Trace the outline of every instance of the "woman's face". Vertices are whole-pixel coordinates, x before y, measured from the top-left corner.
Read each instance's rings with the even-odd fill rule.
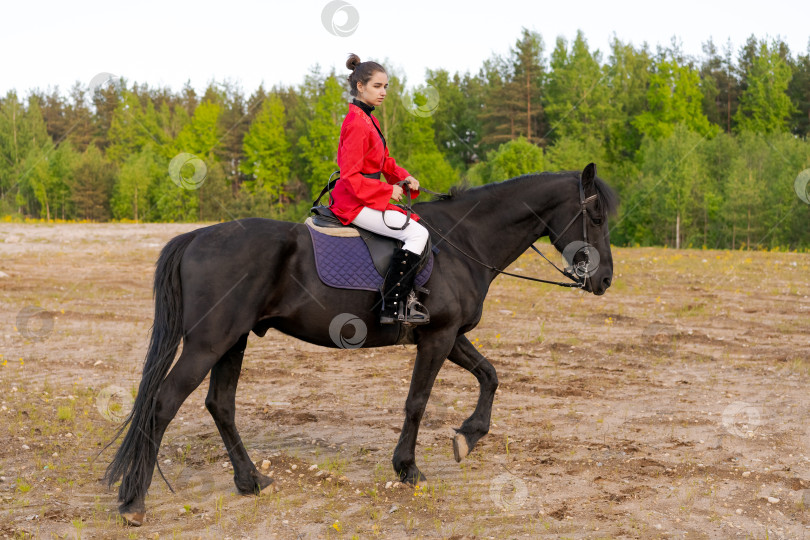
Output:
[[[361,82],[357,82],[358,92],[357,98],[372,106],[379,106],[385,98],[387,93],[388,79],[387,75],[381,71],[376,71],[365,86]]]

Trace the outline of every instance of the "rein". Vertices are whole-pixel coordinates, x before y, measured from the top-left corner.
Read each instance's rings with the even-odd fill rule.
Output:
[[[549,259],[533,244],[530,247],[557,270],[573,282],[557,282],[508,272],[483,262],[469,254],[452,242],[422,218],[420,222],[427,226],[447,243],[469,259],[486,268],[497,273],[532,281],[556,285],[564,287],[583,288],[587,279],[587,262],[581,263],[574,267],[572,259],[570,268],[561,269]],[[581,177],[579,181],[580,203],[580,210],[569,222],[560,234],[556,235],[558,240],[566,232],[581,214],[583,218],[583,236],[585,244],[588,245],[587,234],[587,204],[597,198],[597,193],[585,199]],[[412,199],[408,182],[402,181],[397,184],[402,185],[408,198],[408,203],[402,205],[408,212],[408,220],[410,218]],[[419,190],[435,195],[441,196],[445,194],[435,192],[421,186]],[[408,223],[407,219],[402,228]],[[589,252],[585,251],[586,257]]]
[[[573,282],[560,282],[516,274],[497,268],[482,261],[469,254],[449,240],[434,227],[422,219],[420,222],[427,226],[443,240],[469,259],[486,268],[497,273],[531,281],[573,288],[584,288],[587,278],[587,267],[589,259],[574,266],[573,259],[569,268],[561,269],[549,259],[533,244],[530,247],[558,271]],[[587,204],[597,198],[597,193],[585,199],[581,176],[579,180],[580,210],[573,217],[562,231],[556,235],[558,239],[573,225],[577,218],[582,215],[584,243],[589,246],[587,232]],[[401,230],[408,226],[413,209],[412,204],[411,190],[408,182],[404,180],[396,184],[402,186],[408,200],[407,204],[400,205],[406,212],[406,220],[402,227],[393,227],[386,225],[393,230]],[[339,177],[333,181],[331,177],[321,193],[313,203],[315,207],[322,197],[334,187]],[[420,190],[436,196],[447,196],[447,194],[436,192],[420,186]],[[365,176],[379,179],[379,172]],[[586,247],[585,256],[590,248]]]

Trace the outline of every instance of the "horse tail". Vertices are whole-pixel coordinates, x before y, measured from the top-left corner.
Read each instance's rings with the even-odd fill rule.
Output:
[[[156,264],[153,293],[155,304],[154,320],[149,347],[145,358],[142,377],[132,409],[109,444],[116,441],[129,424],[129,429],[105,473],[104,479],[109,487],[119,479],[123,479],[119,489],[119,501],[125,504],[145,495],[145,487],[151,478],[153,453],[157,451],[158,441],[154,440],[155,412],[158,391],[172,364],[183,335],[183,310],[180,265],[184,252],[197,234],[195,230],[173,238],[163,248]]]

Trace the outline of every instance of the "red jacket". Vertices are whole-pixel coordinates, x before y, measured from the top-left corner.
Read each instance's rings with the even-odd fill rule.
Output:
[[[379,124],[376,118],[366,113],[358,106],[350,103],[348,112],[342,124],[337,155],[340,177],[331,193],[333,201],[330,207],[333,212],[344,225],[350,223],[359,213],[364,206],[379,210],[395,210],[405,213],[401,208],[390,203],[394,184],[410,176],[407,170],[397,165],[391,157],[378,132]],[[361,175],[374,173],[382,171],[387,183]],[[411,218],[418,222],[419,217],[412,213]],[[418,196],[418,191],[412,191],[412,197]]]

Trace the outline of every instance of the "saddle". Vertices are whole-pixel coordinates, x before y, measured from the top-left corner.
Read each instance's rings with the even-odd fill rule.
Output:
[[[364,242],[370,254],[374,266],[380,276],[385,277],[390,265],[394,248],[402,248],[403,242],[394,238],[383,236],[353,225],[343,225],[328,207],[323,205],[316,205],[311,208],[312,216],[306,220],[306,225],[316,231],[330,236],[349,237],[360,237]],[[416,272],[421,272],[430,258],[430,254],[434,250],[428,238],[428,243],[422,254],[418,267]]]

